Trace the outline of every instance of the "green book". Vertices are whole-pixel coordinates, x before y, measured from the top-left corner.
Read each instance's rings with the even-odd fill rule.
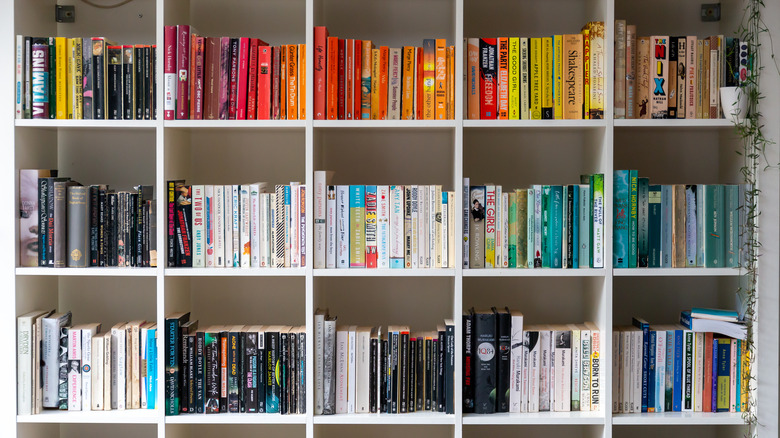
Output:
[[[736,185],[725,185],[724,190],[725,226],[725,267],[739,267],[739,187]]]
[[[578,241],[579,245],[579,268],[588,268],[592,267],[591,249],[592,216],[591,193],[589,185],[585,184],[581,184],[577,186],[580,192],[579,199],[579,213],[578,217],[579,223],[579,237]]]
[[[724,187],[721,185],[706,185],[704,192],[704,213],[705,217],[704,256],[704,267],[711,268],[717,268],[725,266],[724,252],[725,248],[725,239],[724,192]]]
[[[349,200],[350,236],[350,268],[365,268],[365,186],[361,185],[351,185],[349,189]]]
[[[638,197],[637,230],[637,267],[648,267],[649,249],[649,178],[638,178],[638,184],[637,193]]]
[[[536,188],[527,189],[527,232],[527,268],[535,268],[535,262],[536,256],[535,252],[536,244],[536,228],[537,218],[535,205],[536,205]]]
[[[516,268],[517,266],[518,233],[517,220],[517,209],[518,205],[517,200],[517,192],[509,192],[509,210],[508,214],[509,240],[509,245],[508,264],[509,268]]]
[[[604,178],[604,174],[594,174],[592,178],[593,225],[593,243],[592,247],[593,255],[593,268],[604,268]]]
[[[613,174],[613,184],[614,188],[613,201],[613,268],[628,268],[629,246],[629,223],[628,219],[629,215],[629,187],[630,171],[626,170],[616,170]]]
[[[548,268],[551,266],[550,229],[550,200],[551,188],[548,184],[542,187],[542,194],[541,201],[542,199],[541,218],[541,242],[542,248],[541,252],[542,268]]]
[[[628,268],[637,268],[638,250],[638,170],[630,170],[629,177],[629,200],[628,231],[629,252],[628,253]]]
[[[528,267],[528,191],[524,189],[516,190],[516,199],[517,205],[516,209],[517,221],[517,258],[516,263],[517,267],[525,268]]]
[[[563,191],[561,186],[555,186],[550,186],[550,190],[549,213],[548,218],[549,224],[548,235],[550,239],[549,247],[550,255],[550,268],[562,268],[562,261],[563,211]]]

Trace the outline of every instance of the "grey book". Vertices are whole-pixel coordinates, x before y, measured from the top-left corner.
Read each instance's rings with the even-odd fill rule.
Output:
[[[336,409],[336,387],[335,364],[336,323],[336,317],[332,318],[326,318],[324,325],[323,369],[323,415],[330,415],[335,414]]]
[[[67,254],[67,202],[68,200],[67,195],[68,187],[79,184],[74,181],[55,181],[53,191],[53,210],[54,238],[53,243],[54,267],[59,268],[67,266],[68,255]]]
[[[87,267],[87,251],[88,245],[87,241],[88,229],[88,219],[89,215],[88,208],[88,196],[89,188],[85,186],[75,185],[67,187],[67,267]]]
[[[71,325],[72,317],[72,312],[65,313],[56,313],[47,317],[42,319],[42,334],[41,351],[43,390],[43,407],[48,408],[57,408],[59,405],[59,390],[60,350],[60,329]]]

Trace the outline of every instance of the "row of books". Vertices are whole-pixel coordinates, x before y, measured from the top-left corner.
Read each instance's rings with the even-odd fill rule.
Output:
[[[746,408],[748,392],[750,357],[746,342],[741,339],[733,339],[718,333],[697,331],[682,325],[650,325],[644,319],[634,318],[632,326],[617,326],[613,331],[613,378],[612,393],[614,413],[665,412],[740,412]]]
[[[151,267],[157,265],[156,248],[156,213],[153,186],[139,185],[130,190],[111,190],[108,185],[96,185],[84,186],[66,177],[57,177],[57,170],[21,169],[20,174],[20,221],[21,239],[20,266],[62,267]]]
[[[486,311],[469,310],[463,314],[463,413],[491,414],[496,412],[529,413],[541,412],[596,411],[601,410],[600,331],[594,323],[559,325],[525,325],[522,313],[507,309],[499,310],[493,308]]]
[[[217,267],[264,268],[305,267],[307,258],[306,243],[306,186],[293,181],[290,185],[271,185],[265,182],[237,185],[185,185],[184,180],[168,181],[168,258],[167,267]]]
[[[190,320],[190,312],[166,315],[166,415],[177,415],[181,413],[263,413],[302,414],[306,413],[306,336],[304,327],[278,326],[214,325],[199,330],[197,320]]]
[[[156,62],[156,45],[121,45],[102,37],[82,38],[47,37],[16,36],[16,119],[109,119],[148,120],[156,118],[156,84],[155,80]]]
[[[582,184],[562,186],[558,185],[535,185],[531,188],[504,192],[501,185],[471,186],[469,178],[464,179],[463,225],[464,229],[463,268],[604,268],[604,220],[603,216],[604,184],[603,174],[581,175]]]
[[[443,191],[440,185],[327,185],[328,173],[319,171],[315,175],[315,268],[396,268],[400,269],[433,268],[455,268],[455,193]]]
[[[467,82],[466,94],[468,119],[530,120],[553,119],[600,119],[604,118],[605,72],[604,22],[588,22],[580,33],[537,38],[518,37],[470,38],[466,39],[467,59]]]
[[[747,43],[736,38],[719,35],[702,38],[694,36],[638,36],[636,25],[627,25],[626,20],[615,20],[615,80],[614,115],[615,119],[665,118],[712,119],[721,117],[720,87],[739,86],[746,78],[748,71],[748,60],[749,56]]]
[[[17,320],[18,340],[17,410],[19,415],[39,414],[44,408],[74,411],[141,409],[155,409],[157,393],[157,360],[156,323],[139,320],[118,323],[105,333],[101,333],[102,325],[98,323],[72,325],[72,312],[57,313],[53,310],[37,310],[19,316]]]
[[[165,57],[164,62],[164,81],[165,85],[164,116],[166,120],[293,120],[306,118],[306,80],[306,44],[295,44],[272,46],[258,38],[204,37],[190,25],[164,26]]]
[[[647,178],[640,178],[636,170],[616,170],[614,176],[613,268],[632,268],[641,267],[660,268],[705,267],[710,268],[739,267],[744,237],[740,232],[740,224],[745,223],[747,213],[744,208],[745,185],[701,185],[652,185]]]
[[[447,46],[446,39],[424,39],[421,47],[407,46],[395,49],[384,45],[376,48],[373,41],[332,37],[325,26],[316,26],[314,32],[314,110],[315,120],[435,120],[454,119],[455,105],[455,59],[454,46]]]
[[[366,413],[386,413],[391,414],[430,411],[454,414],[454,379],[455,353],[454,324],[448,319],[433,332],[412,332],[409,326],[387,326],[385,331],[380,327],[337,326],[337,317],[331,317],[326,309],[318,309],[315,313],[315,415]]]

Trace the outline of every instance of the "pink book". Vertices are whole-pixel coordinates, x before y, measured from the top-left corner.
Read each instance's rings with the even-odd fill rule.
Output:
[[[230,37],[222,37],[220,40],[220,55],[219,90],[219,120],[227,120],[229,113],[229,94],[230,56]]]
[[[165,50],[164,55],[164,90],[165,94],[164,99],[164,120],[174,120],[176,111],[176,93],[177,89],[176,68],[176,63],[177,59],[176,54],[176,26],[164,26],[164,46]]]
[[[269,120],[271,115],[270,109],[271,97],[271,56],[272,48],[269,46],[259,46],[257,51],[258,55],[257,95],[257,120]]]
[[[237,104],[238,100],[237,98],[238,80],[239,58],[239,38],[230,38],[230,53],[229,76],[229,112],[228,119],[235,120],[237,115]]]
[[[203,106],[204,96],[203,92],[204,88],[204,79],[205,47],[205,37],[198,36],[194,38],[195,47],[193,53],[195,54],[194,71],[192,72],[193,90],[193,107],[192,118],[196,120],[202,120],[203,116]]]
[[[326,90],[327,82],[326,78],[327,68],[327,43],[328,31],[326,27],[322,26],[315,26],[314,33],[314,100],[314,120],[326,120]]]
[[[253,120],[257,118],[257,84],[258,62],[258,39],[252,38],[250,41],[249,54],[247,96],[247,120]]]
[[[353,120],[353,116],[354,102],[353,103],[354,93],[353,89],[354,83],[354,47],[355,39],[346,39],[345,78],[345,120]]]
[[[250,38],[243,37],[238,39],[238,58],[237,65],[238,69],[237,73],[236,104],[236,119],[241,120],[247,119],[247,96],[248,74]]]
[[[354,119],[361,119],[361,115],[362,107],[361,109],[362,90],[361,85],[362,63],[362,40],[356,39],[354,41],[353,84],[353,113]]]
[[[180,120],[185,120],[189,119],[189,79],[188,72],[190,64],[189,56],[190,56],[190,25],[179,25],[176,27],[177,43],[177,59],[178,81],[176,105],[176,118]]]

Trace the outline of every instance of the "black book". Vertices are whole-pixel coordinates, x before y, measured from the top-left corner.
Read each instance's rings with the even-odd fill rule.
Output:
[[[157,87],[155,79],[157,70],[156,57],[156,52],[157,48],[156,45],[151,45],[151,57],[150,55],[151,63],[151,67],[150,84],[152,92],[151,95],[151,101],[152,113],[151,118],[157,120],[157,108],[156,104],[157,94]]]
[[[305,327],[302,327],[298,335],[298,393],[297,402],[299,414],[305,414],[306,412],[306,365],[306,338]]]
[[[198,410],[198,406],[196,400],[196,351],[196,336],[193,332],[186,337],[187,341],[187,352],[188,356],[187,363],[187,397],[188,413],[196,413]]]
[[[244,396],[243,396],[245,412],[254,413],[258,413],[258,370],[257,366],[258,360],[258,333],[251,330],[242,334],[244,338],[245,368],[246,381],[244,387]]]
[[[476,351],[474,378],[475,413],[494,413],[496,407],[495,398],[490,396],[496,389],[497,361],[496,347],[497,343],[496,324],[496,316],[492,311],[475,313],[474,320],[474,331]]]
[[[399,350],[400,336],[398,330],[389,330],[391,342],[390,349],[390,369],[389,374],[391,391],[390,408],[390,413],[398,413],[400,371],[399,366]]]
[[[114,267],[118,265],[118,250],[117,246],[118,226],[118,194],[114,192],[109,192],[107,195],[108,202],[107,239],[107,265]]]
[[[107,90],[106,88],[108,105],[106,118],[113,120],[122,119],[123,113],[123,104],[122,99],[123,95],[122,78],[123,74],[122,67],[122,53],[121,46],[107,46]]]
[[[144,100],[143,104],[144,110],[144,120],[151,120],[151,85],[153,80],[152,75],[150,62],[151,56],[151,46],[143,46],[143,65],[144,83],[143,81],[144,89]]]
[[[229,352],[230,348],[228,347],[229,341],[229,336],[228,327],[223,327],[219,334],[220,373],[220,377],[219,384],[220,388],[219,399],[219,412],[224,413],[228,412],[228,376]]]
[[[424,352],[425,358],[425,382],[424,386],[425,398],[425,410],[429,412],[432,408],[432,381],[433,353],[433,341],[432,336],[426,335]]]
[[[289,388],[288,381],[289,377],[288,373],[289,369],[289,350],[288,333],[286,330],[282,329],[279,334],[279,357],[281,365],[280,369],[279,394],[279,413],[283,414],[287,414],[289,409],[287,392]]]
[[[134,223],[135,225],[135,235],[134,239],[135,243],[135,266],[141,267],[148,266],[148,253],[145,247],[145,241],[144,237],[148,222],[144,221],[144,211],[147,201],[152,200],[154,196],[154,187],[149,185],[140,185],[135,187],[136,192],[135,197],[135,209],[136,215]]]
[[[178,252],[176,228],[177,221],[176,208],[176,185],[183,185],[184,181],[180,179],[176,181],[172,180],[167,182],[167,224],[168,228],[167,233],[167,267],[176,267],[178,259],[177,254]]]
[[[266,413],[280,413],[280,388],[281,382],[280,375],[276,373],[277,367],[281,367],[280,354],[279,355],[280,327],[276,326],[271,328],[266,333],[266,355],[267,359],[266,364]]]
[[[378,396],[377,392],[378,390],[377,379],[378,377],[377,372],[379,348],[378,329],[374,326],[371,330],[370,338],[369,355],[369,413],[377,413],[378,405]]]
[[[50,186],[53,190],[53,177],[42,177],[38,179],[38,204],[39,208],[38,213],[38,266],[48,266],[47,258],[52,257],[48,244],[48,193]]]
[[[106,56],[106,47],[107,41],[102,38],[92,38],[92,52],[93,92],[93,97],[94,119],[102,120],[107,118],[106,113],[107,80],[106,77],[107,71]]]
[[[678,109],[677,106],[677,86],[676,84],[678,67],[678,38],[673,36],[668,38],[668,62],[669,70],[667,74],[668,92],[667,107],[668,109],[666,118],[672,119],[677,118]]]
[[[244,351],[245,353],[246,331],[243,325],[238,333],[237,355],[238,395],[239,412],[246,412],[243,387],[245,387],[246,383],[245,368],[246,370],[245,357]]]
[[[416,411],[416,389],[417,367],[416,369],[417,361],[417,341],[416,337],[410,337],[409,341],[408,365],[409,374],[408,389],[408,412],[412,413]]]
[[[444,386],[445,392],[445,414],[454,414],[454,384],[455,362],[455,335],[454,324],[452,320],[445,320],[446,355],[445,358],[445,382]]]
[[[496,315],[498,343],[497,354],[498,353],[496,375],[496,412],[509,412],[509,397],[511,362],[511,314],[507,311],[498,312],[495,308],[493,310]]]
[[[143,52],[143,47],[137,44],[134,48],[135,59],[134,70],[134,77],[135,81],[134,86],[134,103],[135,111],[134,118],[137,120],[143,120],[144,112],[144,70],[143,66],[146,61]]]
[[[445,412],[446,389],[445,382],[446,350],[447,346],[446,337],[446,331],[444,326],[438,326],[438,364],[437,399],[437,412]]]
[[[181,390],[181,412],[187,413],[191,412],[190,387],[191,382],[189,376],[190,366],[192,357],[189,353],[189,335],[195,332],[198,326],[198,320],[193,320],[182,323],[180,328],[181,344],[181,350],[182,358],[181,362],[183,371],[180,378],[179,383]]]
[[[416,358],[417,362],[416,367],[416,387],[415,391],[416,399],[416,411],[425,411],[425,359],[424,353],[425,345],[425,338],[423,334],[417,335],[416,352]]]
[[[379,408],[381,413],[389,413],[388,409],[389,391],[387,390],[388,386],[388,365],[389,363],[387,354],[388,348],[388,339],[383,339],[380,344],[381,378],[379,383],[380,387],[378,388],[379,402]]]
[[[134,79],[134,71],[135,63],[134,48],[128,45],[122,47],[122,83],[123,87],[122,98],[122,102],[123,106],[122,111],[122,118],[126,120],[134,120],[134,100],[135,102],[134,89],[135,84]]]
[[[99,232],[100,222],[99,218],[100,212],[99,198],[100,186],[96,185],[91,185],[89,188],[89,266],[99,266]]]
[[[92,50],[92,42],[91,38],[82,38],[82,76],[83,80],[82,97],[82,119],[93,119],[93,73]],[[55,71],[54,64],[50,64],[50,72]],[[53,100],[49,99],[51,108]],[[54,98],[56,99],[56,87]],[[50,79],[49,83],[55,82]]]
[[[409,387],[409,332],[408,327],[404,327],[399,330],[399,354],[398,358],[399,378],[398,402],[399,406],[399,413],[408,413]]]
[[[181,326],[190,320],[190,312],[167,315],[165,321],[166,327],[165,340],[166,338],[165,359],[165,415],[179,415],[181,407],[181,397],[180,386],[182,358],[181,335]]]
[[[437,332],[433,332],[431,355],[431,379],[430,381],[431,391],[430,410],[434,412],[438,412],[438,392],[439,388],[438,383],[439,342]]]
[[[98,229],[98,266],[103,267],[107,266],[107,241],[108,205],[107,195],[108,186],[104,185],[99,186],[98,203],[99,208],[98,217],[99,222]]]
[[[474,413],[474,407],[473,368],[474,363],[473,344],[473,321],[474,317],[473,312],[469,311],[463,313],[463,365],[462,363],[463,383],[462,395],[463,403],[463,413]]]
[[[238,380],[239,332],[239,327],[232,327],[228,334],[227,357],[227,365],[228,369],[227,380],[228,391],[227,396],[227,402],[228,412],[236,413],[239,412],[239,384]]]
[[[218,327],[211,327],[204,333],[205,363],[205,413],[219,413],[220,409],[220,341],[221,335]]]
[[[266,366],[267,360],[265,344],[266,346],[266,337],[264,332],[258,332],[257,339],[257,380],[256,384],[257,390],[257,413],[266,413],[266,397],[267,377]]]
[[[288,413],[297,413],[298,379],[298,372],[297,359],[298,361],[297,333],[293,331],[290,331],[289,336],[289,345],[290,343],[289,352],[289,369],[288,409]]]
[[[200,330],[195,333],[195,404],[197,413],[204,413],[205,401],[205,348],[205,331]]]
[[[175,193],[176,234],[177,248],[177,257],[176,266],[181,267],[192,267],[192,251],[191,253],[192,237],[191,229],[192,223],[191,219],[192,211],[192,201],[190,187],[183,184],[176,184]]]

